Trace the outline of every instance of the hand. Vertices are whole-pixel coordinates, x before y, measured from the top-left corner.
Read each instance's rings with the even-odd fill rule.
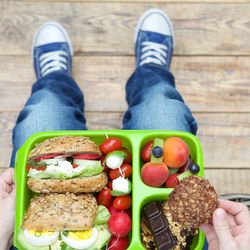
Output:
[[[247,207],[243,204],[224,200],[220,200],[218,208],[215,211],[213,215],[213,226],[209,224],[203,224],[200,228],[205,232],[208,243],[209,250],[250,250],[250,215]]]
[[[14,229],[15,207],[15,185],[13,179],[14,174],[14,170],[12,168],[8,168],[10,169],[5,170],[0,177],[0,240],[1,244],[0,249],[3,250],[8,249],[11,247],[12,241],[12,237]]]

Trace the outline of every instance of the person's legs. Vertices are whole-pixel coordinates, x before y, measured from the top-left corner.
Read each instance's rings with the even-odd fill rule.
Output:
[[[14,167],[15,156],[17,151],[28,138],[28,137],[37,132],[57,130],[81,130],[86,129],[85,120],[83,113],[83,95],[80,89],[71,76],[71,57],[72,51],[70,42],[67,34],[60,25],[53,23],[47,23],[40,28],[35,38],[33,55],[35,69],[38,81],[32,86],[32,93],[25,106],[18,116],[13,132],[12,140],[13,144],[13,149],[10,166]]]
[[[152,9],[145,12],[138,24],[136,34],[136,70],[127,82],[126,89],[126,97],[128,104],[128,111],[125,113],[123,121],[123,129],[140,129],[153,130],[157,129],[172,130],[177,130],[184,131],[196,134],[197,130],[197,122],[193,117],[191,112],[178,91],[176,90],[174,76],[170,73],[169,69],[173,52],[174,44],[174,39],[173,30],[170,22],[165,13],[159,10]]]

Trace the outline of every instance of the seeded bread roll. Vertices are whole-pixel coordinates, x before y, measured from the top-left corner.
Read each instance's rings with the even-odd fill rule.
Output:
[[[36,145],[35,148],[31,150],[29,157],[30,160],[32,160],[43,155],[59,153],[60,154],[67,154],[82,153],[80,152],[87,153],[97,153],[101,155],[101,153],[98,146],[92,141],[87,137],[79,136],[61,136],[59,137],[54,137],[46,140]]]
[[[78,195],[71,193],[65,194],[49,194],[45,195],[43,194],[32,198],[24,219],[22,227],[28,230],[45,231],[78,230],[88,230],[92,228],[97,214],[97,205],[96,200],[94,196],[89,194],[82,194]]]
[[[76,178],[63,180],[57,179],[47,179],[29,178],[27,182],[28,186],[33,192],[40,193],[66,193],[68,192],[79,193],[98,192],[106,186],[108,182],[108,178],[106,174],[104,172],[100,174],[87,177]]]

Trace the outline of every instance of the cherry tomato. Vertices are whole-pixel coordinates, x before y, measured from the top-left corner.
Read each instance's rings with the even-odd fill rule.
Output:
[[[123,238],[116,237],[112,237],[110,241],[109,240],[108,249],[111,250],[126,250],[128,248],[129,244],[129,239],[127,236]]]
[[[97,201],[98,205],[102,205],[106,207],[108,207],[112,204],[113,198],[110,192],[110,189],[106,188],[103,188],[99,193],[97,196]]]
[[[131,230],[132,225],[130,217],[127,214],[119,212],[119,213],[112,214],[108,222],[108,230],[115,236],[121,238],[126,237]]]
[[[118,138],[109,138],[105,140],[99,147],[102,153],[105,154],[106,154],[115,150],[120,150],[122,147],[122,140]]]
[[[151,157],[151,150],[153,145],[153,141],[148,141],[150,142],[147,142],[144,146],[141,151],[141,155],[140,153],[141,159],[145,162],[149,162]]]
[[[132,160],[132,155],[127,148],[123,147],[121,149],[119,149],[127,154],[127,156],[124,160],[124,164],[125,163],[131,164]]]
[[[123,196],[119,196],[114,199],[113,204],[114,208],[117,210],[125,210],[130,208],[131,206],[132,200],[130,196],[131,195],[127,195]]]
[[[130,164],[122,164],[121,169],[121,170],[123,173],[125,177],[125,178],[129,178],[131,176],[132,172],[132,168]],[[112,170],[110,170],[109,175],[109,177],[113,180],[119,177],[120,175],[121,177],[121,174],[119,168]]]
[[[81,154],[77,154],[73,155],[73,158],[76,159],[81,159],[92,160],[96,160],[100,158],[101,156],[100,154],[96,153],[90,154],[92,153],[85,153]]]
[[[101,165],[104,167],[104,171],[109,171],[109,168],[106,166],[105,161],[106,156],[105,155],[101,157],[100,162],[101,160]]]
[[[112,190],[112,181],[108,181],[107,187],[111,190]]]

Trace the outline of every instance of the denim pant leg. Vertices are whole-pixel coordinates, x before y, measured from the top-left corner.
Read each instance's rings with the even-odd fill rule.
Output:
[[[158,129],[169,130],[175,130],[184,131],[196,134],[197,130],[197,123],[188,107],[185,103],[179,92],[176,90],[174,76],[168,71],[153,65],[144,66],[138,67],[128,81],[126,87],[126,97],[128,105],[128,110],[125,114],[123,120],[123,129],[154,130]]]
[[[65,73],[59,72],[53,72],[37,81],[33,86],[31,95],[17,119],[16,124],[13,130],[12,137],[13,149],[10,166],[14,167],[15,155],[18,149],[28,138],[30,136],[35,133],[44,131],[63,130],[82,130],[86,129],[84,114],[83,115],[84,107],[84,101],[82,92],[72,77]]]

